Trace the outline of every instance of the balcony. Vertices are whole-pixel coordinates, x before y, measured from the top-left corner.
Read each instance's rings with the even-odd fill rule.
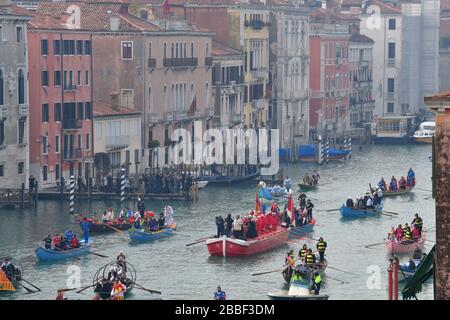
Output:
[[[263,79],[265,78],[267,73],[265,68],[256,68],[252,70],[251,71],[252,77],[256,79]]]
[[[75,91],[77,90],[77,86],[72,84],[70,85],[64,85],[64,91]]]
[[[186,112],[178,111],[173,113],[173,119],[177,121],[184,121],[189,120],[189,117],[187,113]]]
[[[230,122],[234,124],[238,124],[242,122],[242,115],[240,114],[232,114],[230,117]]]
[[[255,30],[262,30],[264,27],[269,25],[269,23],[267,23],[261,20],[246,20],[244,23],[245,27],[247,27],[251,28]]]
[[[63,129],[68,130],[74,130],[82,128],[83,124],[83,122],[82,120],[72,119],[63,119]]]
[[[213,64],[213,58],[211,57],[205,57],[205,66],[212,66]]]
[[[172,122],[174,120],[173,113],[171,112],[164,112],[164,121],[167,122]]]
[[[156,68],[156,58],[149,58],[148,61],[148,68]]]
[[[82,157],[82,149],[80,148],[74,148],[72,149],[65,149],[63,154],[64,158],[62,159],[67,160],[74,160],[81,159]]]
[[[170,68],[185,67],[197,67],[198,65],[198,58],[193,57],[195,58],[167,58],[163,59],[163,66],[166,67]]]
[[[254,99],[252,102],[252,108],[258,110],[263,110],[265,106],[264,99],[260,98],[262,99]]]
[[[28,115],[28,108],[29,110],[28,106],[26,106],[20,105],[18,108],[18,116],[19,118],[23,117],[27,117]]]
[[[151,113],[150,112],[149,117],[148,123],[153,125],[157,123],[158,123],[158,114],[156,113]]]
[[[115,149],[120,149],[124,148],[128,146],[130,142],[130,136],[126,135],[122,136],[107,136],[106,139],[106,149],[110,149],[108,150]]]

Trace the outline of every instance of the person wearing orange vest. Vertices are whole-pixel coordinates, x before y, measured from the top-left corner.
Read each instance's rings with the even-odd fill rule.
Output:
[[[111,293],[111,299],[114,300],[124,300],[124,295],[127,289],[125,285],[123,284],[118,280],[116,280],[113,285]]]

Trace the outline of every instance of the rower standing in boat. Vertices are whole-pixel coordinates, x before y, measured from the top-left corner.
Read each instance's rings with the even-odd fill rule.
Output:
[[[316,247],[319,253],[320,261],[322,263],[323,263],[325,258],[324,257],[327,246],[327,243],[322,239],[324,238],[320,237],[318,242],[317,243]]]
[[[409,187],[411,188],[415,186],[415,174],[413,170],[411,169],[413,168],[409,168],[407,175],[408,183]]]
[[[306,266],[312,268],[316,262],[316,257],[314,253],[313,254],[312,249],[308,249],[308,252],[305,257],[305,262]]]
[[[164,213],[165,221],[165,226],[169,226],[174,223],[173,212],[173,208],[169,205],[165,205]]]
[[[283,184],[283,185],[286,189],[288,193],[289,193],[292,188],[292,182],[290,178],[288,177],[290,176],[287,176],[284,181]]]
[[[81,224],[81,228],[83,232],[84,244],[87,245],[89,241],[90,225],[92,224],[86,219],[88,218],[84,217],[83,222]]]
[[[313,285],[314,293],[315,295],[319,295],[321,286],[321,282],[322,282],[320,274],[317,272],[315,272],[313,276]]]
[[[303,244],[303,246],[299,251],[299,260],[304,263],[304,260],[308,252],[308,249],[306,244]]]
[[[221,215],[220,215],[216,217],[217,234],[217,238],[218,238],[225,234],[225,231],[224,226],[225,222]]]
[[[226,292],[222,290],[220,286],[217,286],[217,290],[218,291],[214,292],[214,300],[226,300]]]
[[[423,224],[423,221],[421,217],[419,217],[418,213],[416,213],[414,218],[412,222],[411,223],[412,226],[416,226],[417,227],[419,231],[419,235],[421,236]]]
[[[308,218],[308,220],[310,223],[313,217],[312,216],[312,211],[314,207],[314,203],[313,205],[310,199],[308,199],[306,203],[306,207]]]

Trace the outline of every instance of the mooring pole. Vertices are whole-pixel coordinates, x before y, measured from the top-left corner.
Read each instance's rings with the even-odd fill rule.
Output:
[[[122,166],[121,171],[121,200],[120,198],[121,204],[122,209],[125,201],[125,170]]]
[[[396,258],[394,258],[393,265],[393,300],[398,300],[398,270],[399,266],[398,259]]]
[[[348,140],[349,142],[348,141],[349,145],[348,149],[349,148],[348,150],[350,152],[348,153],[349,155],[349,159],[351,159],[352,153],[352,139],[350,136]]]
[[[71,176],[70,177],[70,188],[69,192],[70,194],[69,211],[70,214],[74,214],[75,208],[74,209],[75,203],[75,179],[73,175]]]
[[[25,187],[25,183],[22,183],[21,186],[21,208],[23,211],[24,207],[24,199]]]
[[[393,274],[392,276],[393,270],[392,259],[390,259],[390,262],[387,270],[388,272],[388,300],[392,300],[393,296],[393,289],[392,285],[393,281]]]

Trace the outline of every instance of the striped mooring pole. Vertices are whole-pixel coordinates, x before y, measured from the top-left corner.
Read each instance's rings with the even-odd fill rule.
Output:
[[[125,170],[122,166],[121,171],[121,201],[122,207],[125,201]]]
[[[327,139],[326,144],[326,162],[328,165],[329,161],[329,139]]]
[[[349,154],[348,152],[349,156],[349,159],[351,159],[352,153],[352,144],[351,139],[352,141],[351,137],[349,137],[348,148]]]
[[[323,161],[323,146],[321,138],[318,143],[318,149],[317,147],[318,153],[317,151],[318,159],[318,164],[321,165]]]
[[[344,151],[347,151],[347,137],[344,137]],[[347,157],[348,156],[345,156],[345,160]]]
[[[70,188],[69,186],[70,199],[69,208],[70,214],[74,214],[75,208],[75,179],[73,175],[71,176],[70,177]]]

